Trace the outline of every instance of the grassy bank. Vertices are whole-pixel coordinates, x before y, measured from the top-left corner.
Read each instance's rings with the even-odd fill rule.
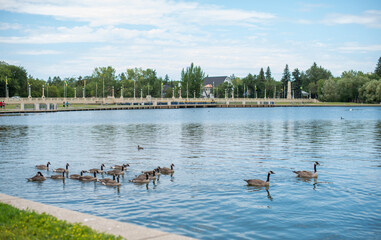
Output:
[[[114,237],[116,236],[96,232],[89,227],[78,224],[71,224],[60,220],[50,215],[44,214],[38,214],[34,212],[20,210],[9,205],[0,203],[0,239],[74,239],[123,239],[120,237]]]

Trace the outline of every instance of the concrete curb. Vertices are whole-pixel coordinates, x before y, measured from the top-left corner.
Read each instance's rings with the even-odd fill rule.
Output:
[[[36,202],[0,193],[0,202],[2,202],[13,206],[21,210],[32,210],[38,213],[45,213],[54,216],[60,220],[64,220],[70,223],[79,223],[88,226],[97,231],[115,235],[116,236],[120,235],[122,237],[129,240],[146,240],[153,239],[158,240],[162,239],[181,240],[191,240],[192,238],[160,231],[128,223],[125,223],[96,216],[65,209]]]

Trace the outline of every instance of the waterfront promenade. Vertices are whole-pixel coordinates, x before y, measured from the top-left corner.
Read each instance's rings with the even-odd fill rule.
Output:
[[[154,98],[149,97],[145,98],[0,98],[0,101],[5,102],[6,106],[5,108],[1,109],[0,113],[22,113],[45,112],[68,111],[110,110],[150,109],[166,109],[189,108],[222,107],[271,107],[276,104],[297,105],[317,103],[318,101],[314,99],[290,99],[256,98],[217,98],[213,99],[195,98]]]
[[[97,231],[123,237],[124,239],[133,240],[153,239],[158,240],[162,239],[183,240],[191,240],[192,238],[160,231],[159,230],[151,229],[133,224],[121,222],[100,217],[69,210],[32,201],[0,193],[0,202],[2,202],[13,206],[21,210],[27,210],[34,211],[37,213],[45,213],[70,223],[79,223],[88,226]]]

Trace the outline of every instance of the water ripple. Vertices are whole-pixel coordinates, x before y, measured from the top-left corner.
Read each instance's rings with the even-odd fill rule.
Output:
[[[346,108],[324,108],[213,109],[183,109],[163,111],[157,110],[148,111],[80,112],[0,117],[0,169],[0,192],[78,211],[121,221],[133,223],[202,239],[293,239],[298,238],[325,239],[373,239],[380,235],[381,209],[380,199],[381,163],[381,116],[379,108],[354,108],[351,112]],[[49,179],[41,183],[25,181],[36,173],[35,165],[48,162],[52,163],[52,168],[63,167],[69,161],[71,174],[105,164],[107,169],[116,164],[130,163],[130,167],[122,178],[120,187],[108,187],[92,182],[80,182],[75,180],[55,181]],[[142,171],[171,165],[175,164],[174,176],[163,175],[154,183],[139,185],[128,182]],[[248,187],[242,179],[255,178],[265,180],[269,169],[277,173],[272,175],[269,188]],[[313,161],[320,162],[318,180],[296,178],[293,170],[313,170]],[[42,171],[47,177],[56,174],[51,171]],[[144,146],[144,150],[138,151],[137,144]],[[99,174],[100,179],[109,176]]]

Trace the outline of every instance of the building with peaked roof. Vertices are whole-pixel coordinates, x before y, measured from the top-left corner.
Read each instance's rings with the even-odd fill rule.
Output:
[[[215,88],[224,83],[225,82],[232,84],[230,77],[226,76],[218,76],[216,77],[208,77],[204,78],[203,90],[202,97],[207,98],[214,98],[213,93],[213,88]]]

